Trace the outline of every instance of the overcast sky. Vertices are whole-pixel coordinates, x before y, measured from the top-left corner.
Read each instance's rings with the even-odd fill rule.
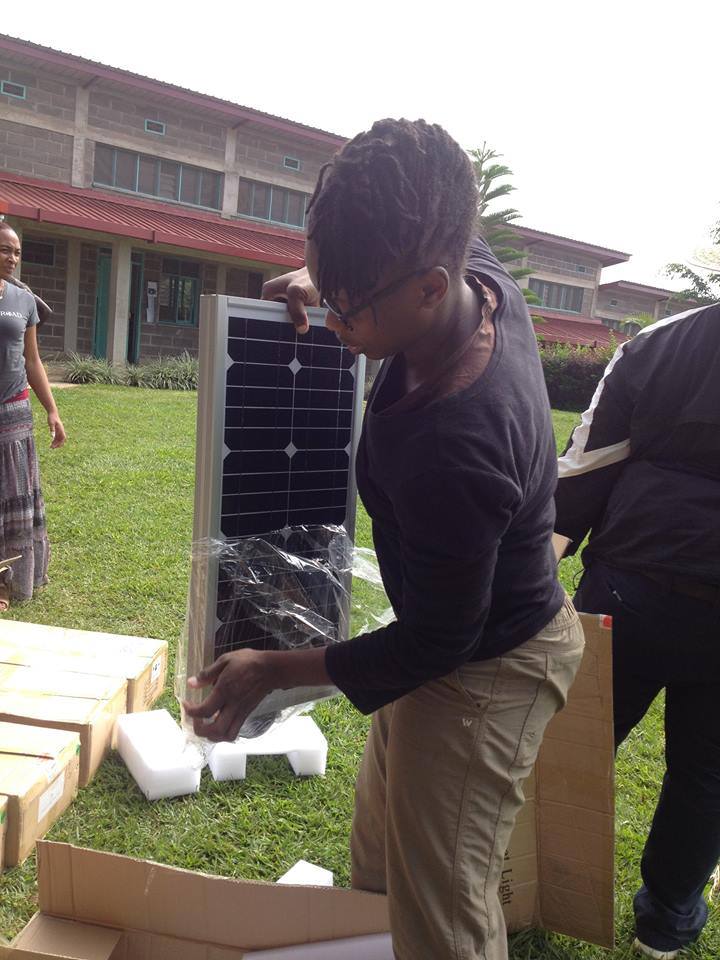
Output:
[[[708,229],[720,216],[720,83],[718,79],[720,6],[717,0],[605,0],[599,3],[513,0],[494,4],[445,0],[441,3],[322,0],[274,0],[261,4],[208,0],[198,3],[125,0],[118,4],[35,0],[8,8],[1,28],[3,32],[349,136],[384,116],[420,117],[443,124],[467,149],[488,141],[514,170],[515,202],[525,225],[633,253],[632,263],[606,271],[606,277],[672,286],[661,270],[668,261],[686,259],[709,242]]]

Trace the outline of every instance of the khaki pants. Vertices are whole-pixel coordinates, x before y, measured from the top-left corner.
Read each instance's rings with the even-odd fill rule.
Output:
[[[581,624],[569,598],[557,616],[533,639],[498,659],[469,663],[446,677],[426,685],[375,713],[358,776],[351,845],[354,887],[388,894],[393,946],[397,960],[507,960],[506,930],[498,890],[502,864],[517,813],[523,804],[522,782],[532,770],[546,725],[564,703],[582,657],[584,642]]]

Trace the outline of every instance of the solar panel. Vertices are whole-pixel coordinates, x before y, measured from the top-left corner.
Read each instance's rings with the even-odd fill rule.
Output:
[[[312,611],[318,626],[317,643],[326,623],[344,638],[348,628],[347,603],[312,564],[313,560],[340,569],[347,566],[347,556],[335,556],[340,541],[330,528],[342,525],[353,537],[356,496],[354,458],[361,425],[365,358],[352,356],[324,325],[325,311],[309,310],[310,332],[298,336],[283,304],[239,298],[203,297],[201,302],[200,359],[196,456],[196,487],[193,538],[195,542],[240,541],[234,553],[197,549],[192,561],[188,621],[188,676],[224,652],[246,646],[274,649],[284,632],[297,630],[297,622],[273,612],[257,614],[269,588],[289,594],[294,604]],[[291,578],[283,558],[288,553],[311,562]],[[253,588],[248,572],[264,581],[262,597]]]

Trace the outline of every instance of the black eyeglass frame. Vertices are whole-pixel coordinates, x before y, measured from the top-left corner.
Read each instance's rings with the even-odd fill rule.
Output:
[[[369,307],[374,307],[375,303],[389,296],[403,286],[408,280],[427,272],[431,268],[423,268],[409,273],[387,285],[374,293],[364,301],[346,311],[340,310],[337,304],[333,302],[332,298],[326,297],[322,300],[322,306],[330,312],[347,327],[350,320]]]

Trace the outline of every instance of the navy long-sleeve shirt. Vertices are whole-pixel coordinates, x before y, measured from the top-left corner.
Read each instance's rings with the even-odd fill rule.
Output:
[[[596,558],[616,566],[641,572],[649,570],[691,577],[713,584],[720,583],[720,303],[681,313],[655,323],[619,347],[559,462],[556,531],[572,540],[567,553],[574,553],[590,531],[590,542],[582,557],[587,566]]]
[[[533,328],[522,292],[480,239],[471,245],[466,271],[493,290],[498,304],[493,316],[494,348],[481,374],[457,393],[418,406],[398,404],[382,407],[378,399],[393,373],[393,359],[386,361],[368,403],[357,459],[358,491],[371,519],[381,574],[397,620],[386,627],[328,648],[326,665],[333,681],[362,712],[371,712],[428,681],[447,674],[465,662],[496,657],[530,639],[549,622],[564,602],[551,546],[556,478],[556,455],[549,405]]]

